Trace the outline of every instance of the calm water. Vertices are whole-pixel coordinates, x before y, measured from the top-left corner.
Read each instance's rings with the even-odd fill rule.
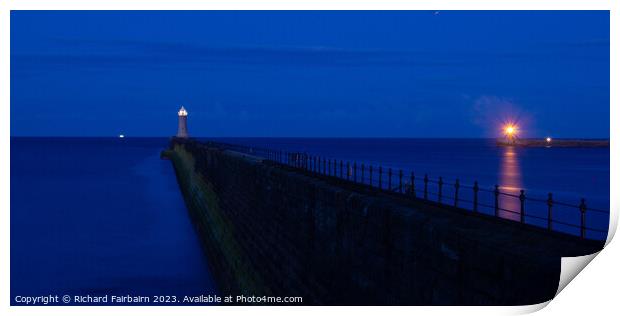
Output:
[[[461,186],[459,192],[460,206],[470,208],[473,194],[471,187],[476,179],[482,189],[492,190],[495,184],[499,185],[502,192],[517,195],[524,189],[527,197],[541,200],[540,202],[528,201],[526,205],[527,222],[536,225],[546,225],[547,211],[546,199],[549,192],[553,193],[553,199],[568,204],[578,206],[581,198],[585,198],[588,207],[601,209],[608,212],[610,200],[610,148],[525,148],[497,147],[494,139],[384,139],[323,138],[216,138],[217,141],[320,155],[328,159],[356,161],[359,168],[362,163],[367,167],[373,164],[375,173],[378,166],[392,167],[395,175],[398,169],[403,169],[406,179],[412,170],[416,174],[415,186],[422,191],[424,174],[437,181],[440,175],[445,183],[443,189],[444,203],[454,203],[448,199],[454,196],[454,180],[459,179]],[[605,232],[589,231],[587,237],[605,239],[610,215],[605,213],[587,212],[586,226]],[[578,208],[556,205],[553,209],[553,218],[562,223],[577,224],[581,221]],[[515,211],[520,211],[520,202],[517,197],[501,196],[499,201],[502,208]],[[480,191],[478,203],[492,206],[494,202],[493,193]],[[555,229],[575,234],[580,233],[578,228],[558,223]],[[429,198],[436,199],[437,183],[429,183]],[[518,220],[519,214],[500,212],[502,217]],[[481,207],[480,211],[490,213],[494,211],[492,207]],[[373,181],[377,186],[377,174]]]
[[[43,139],[11,138],[11,295],[87,294],[148,295],[205,295],[214,293],[213,282],[208,270],[206,260],[190,221],[177,185],[173,169],[169,161],[160,160],[159,153],[168,144],[168,139]],[[417,173],[416,187],[421,187],[420,177],[426,172],[432,180],[442,175],[447,184],[459,178],[463,186],[460,196],[464,201],[471,198],[468,186],[478,179],[482,188],[490,189],[496,183],[505,191],[513,193],[524,188],[528,197],[546,198],[547,192],[553,192],[555,200],[577,205],[581,197],[587,198],[588,206],[609,210],[609,148],[513,148],[497,147],[490,140],[368,139],[352,139],[236,138],[216,140],[293,151],[303,151],[333,159],[390,167]],[[566,223],[578,223],[579,215],[575,209],[556,207],[554,217]],[[609,218],[607,214],[588,213],[588,226],[606,230]],[[527,204],[527,214],[546,216],[546,204]],[[568,224],[557,228],[572,233],[579,232]],[[491,204],[490,197],[481,192],[480,203]],[[453,195],[453,185],[445,185],[444,196]],[[519,206],[514,201],[501,200],[503,207]],[[605,233],[588,232],[590,238],[604,238]],[[534,224],[545,224],[532,219],[527,220]],[[431,185],[429,192],[436,193],[435,186]]]
[[[205,295],[214,293],[213,282],[208,270],[206,259],[190,221],[179,190],[171,163],[159,158],[160,151],[167,146],[168,139],[35,139],[11,138],[11,295],[87,295]]]

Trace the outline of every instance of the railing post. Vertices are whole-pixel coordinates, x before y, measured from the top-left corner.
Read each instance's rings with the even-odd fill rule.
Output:
[[[371,164],[369,167],[369,184],[372,189],[373,184],[372,180],[373,172],[373,168]]]
[[[427,200],[428,198],[428,180],[429,182],[428,176],[429,175],[425,174],[424,179],[424,199]]]
[[[581,232],[580,234],[581,238],[585,238],[586,232],[586,212],[587,208],[585,203],[585,199],[583,198],[582,197],[581,202],[579,207],[581,214]]]
[[[331,159],[328,159],[328,163],[327,174],[329,177],[331,174]]]
[[[499,214],[499,193],[500,195],[499,186],[497,185],[495,185],[494,193],[495,199],[494,204],[495,216],[498,216]]]
[[[310,158],[310,160],[312,167],[309,169],[313,172],[311,173],[316,173],[316,156],[312,156],[312,158]]]
[[[321,160],[320,156],[318,157],[315,156],[314,159],[315,163],[314,164],[315,173],[320,174],[320,170]]]
[[[392,191],[392,168],[389,168],[388,171],[388,191]]]
[[[326,166],[326,160],[327,159],[323,158],[323,174],[325,175],[327,171]]]
[[[316,172],[316,156],[314,156],[314,163],[312,165],[312,170],[315,174]]]
[[[336,177],[337,177],[337,161],[335,158],[333,161],[333,176]]]
[[[548,230],[552,230],[552,210],[553,202],[552,193],[548,193],[547,206],[548,204],[548,222],[547,224]]]
[[[400,193],[404,192],[402,190],[402,181],[403,173],[402,169],[400,170],[399,171],[399,193]]]
[[[340,160],[340,178],[343,178],[343,162],[344,161]]]
[[[379,173],[378,186],[381,191],[382,188],[382,166],[379,166]]]
[[[458,207],[458,196],[460,184],[459,183],[459,179],[456,179],[455,184],[455,192],[454,203],[454,207]]]
[[[479,189],[478,182],[476,181],[474,182],[473,191],[474,194],[473,199],[473,211],[476,212],[478,211],[478,193]]]
[[[361,165],[361,174],[360,181],[363,185],[364,184],[364,180],[365,166],[363,162]]]
[[[357,165],[355,161],[353,164],[353,180],[355,184],[357,181]]]
[[[410,176],[411,184],[411,193],[413,196],[414,197],[416,196],[415,185],[415,176],[413,171],[412,171]]]
[[[525,223],[525,197],[524,190],[520,190],[519,201],[520,199],[520,219],[521,223]]]
[[[350,166],[350,162],[347,162],[346,165],[347,172],[346,176],[347,182],[350,178],[351,172]]]
[[[443,180],[441,176],[439,177],[438,186],[438,203],[442,204],[441,203],[442,199],[442,192]]]

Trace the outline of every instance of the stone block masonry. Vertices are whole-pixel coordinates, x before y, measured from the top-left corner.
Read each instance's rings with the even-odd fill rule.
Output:
[[[306,305],[517,305],[541,303],[554,297],[558,287],[561,257],[590,254],[602,249],[602,242],[585,240],[482,215],[443,209],[422,201],[369,190],[361,186],[326,177],[317,177],[273,162],[231,151],[219,149],[197,141],[174,138],[164,155],[172,161],[190,215],[203,244],[213,274],[222,295],[301,296]]]

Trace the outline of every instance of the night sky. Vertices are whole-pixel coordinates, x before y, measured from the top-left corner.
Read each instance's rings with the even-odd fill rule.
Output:
[[[15,11],[11,12],[11,136],[33,136],[170,136],[176,133],[176,112],[182,104],[189,112],[189,131],[192,136],[421,137],[496,137],[502,121],[517,120],[525,137],[580,137],[609,138],[610,101],[609,48],[610,24],[608,11],[356,11],[278,11],[200,12],[178,11]]]

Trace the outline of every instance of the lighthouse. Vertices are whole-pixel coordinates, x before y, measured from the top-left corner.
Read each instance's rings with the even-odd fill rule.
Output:
[[[187,117],[188,113],[183,106],[182,106],[178,112],[178,129],[176,137],[181,138],[188,138],[187,125]]]

